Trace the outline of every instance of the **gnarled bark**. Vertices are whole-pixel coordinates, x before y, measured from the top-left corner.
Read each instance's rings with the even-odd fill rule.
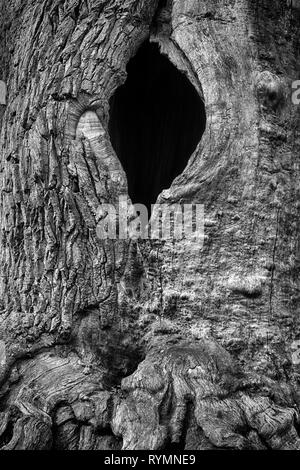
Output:
[[[0,59],[3,79],[8,88],[7,105],[1,109],[1,244],[0,378],[1,384],[0,449],[168,449],[173,443],[184,449],[299,449],[299,367],[295,355],[299,333],[299,109],[291,103],[291,85],[299,70],[299,4],[286,0],[224,0],[220,1],[170,0],[18,0],[2,3]],[[108,131],[110,99],[126,78],[126,66],[145,40],[157,42],[163,54],[187,77],[205,103],[207,123],[202,139],[184,170],[157,199],[165,204],[198,202],[205,205],[205,247],[187,240],[170,242],[143,240],[102,240],[96,235],[101,203],[116,204],[120,195],[128,198],[127,177],[112,146]]]

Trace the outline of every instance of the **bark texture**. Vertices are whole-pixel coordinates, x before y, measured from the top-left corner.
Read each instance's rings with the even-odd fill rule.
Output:
[[[1,0],[0,37],[0,78],[8,84],[7,106],[0,105],[1,140],[0,323],[0,449],[170,449],[173,445],[182,449],[300,449],[300,378],[296,347],[300,338],[299,227],[300,125],[299,108],[291,102],[291,82],[299,77],[299,54],[300,4],[294,0],[68,0]],[[126,79],[126,65],[146,38],[157,42],[172,63],[187,76],[205,102],[207,125],[201,141],[182,174],[159,197],[160,203],[197,202],[205,204],[205,241],[203,249],[191,242],[101,241],[96,234],[98,208],[104,202],[115,203],[120,195],[128,195],[126,176],[108,138],[109,99]]]

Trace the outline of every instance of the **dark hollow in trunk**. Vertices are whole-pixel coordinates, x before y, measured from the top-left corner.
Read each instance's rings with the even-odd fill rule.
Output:
[[[137,54],[129,63],[127,69],[128,77],[124,85],[118,88],[111,100],[109,130],[112,144],[127,174],[129,192],[132,202],[144,204],[149,210],[162,190],[169,188],[175,177],[182,173],[189,159],[199,142],[205,129],[206,120],[204,103],[193,86],[185,75],[176,68],[165,56],[160,53],[158,45],[148,42],[142,45]]]

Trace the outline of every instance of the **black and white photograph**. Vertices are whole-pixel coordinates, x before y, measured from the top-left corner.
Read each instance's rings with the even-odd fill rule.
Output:
[[[300,0],[0,0],[0,464],[4,469],[3,456],[48,454],[97,456],[97,467],[116,465],[127,467],[187,465],[205,469],[202,456],[222,451],[221,458],[244,451],[243,463],[247,465],[246,453],[300,450]]]

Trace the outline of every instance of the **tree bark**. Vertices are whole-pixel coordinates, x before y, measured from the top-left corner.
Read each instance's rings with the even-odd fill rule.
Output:
[[[300,131],[299,108],[291,103],[291,83],[299,77],[299,2],[284,0],[224,0],[220,1],[172,0],[16,0],[1,2],[0,37],[1,79],[7,83],[7,106],[0,105],[1,140],[0,325],[0,449],[169,449],[173,444],[183,449],[300,449],[299,426],[299,363],[297,349],[300,336],[299,311],[299,177]],[[163,54],[187,76],[205,102],[207,125],[201,141],[184,171],[158,199],[165,204],[198,202],[205,205],[205,242],[203,247],[189,241],[161,242],[146,240],[100,240],[97,236],[97,216],[101,203],[117,203],[119,195],[128,195],[126,175],[111,144],[108,131],[109,99],[126,79],[126,65],[147,38],[158,43]]]

